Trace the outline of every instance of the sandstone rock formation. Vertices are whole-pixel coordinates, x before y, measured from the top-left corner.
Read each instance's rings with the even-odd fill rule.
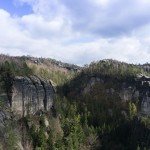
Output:
[[[150,77],[145,76],[143,75],[139,75],[138,77],[133,80],[134,81],[129,83],[127,82],[120,82],[120,87],[117,89],[116,89],[112,86],[113,87],[109,87],[109,89],[104,89],[106,90],[105,92],[110,96],[114,93],[116,93],[120,98],[122,102],[130,101],[137,101],[135,102],[139,105],[140,111],[140,113],[143,115],[150,116]],[[90,93],[90,91],[94,85],[94,84],[98,83],[103,85],[106,81],[103,79],[98,78],[94,78],[92,77],[87,84],[85,88],[84,88],[82,93],[85,95],[86,93]]]
[[[10,88],[9,93],[6,94],[10,96],[8,96],[11,109],[11,111],[15,114],[20,116],[21,117],[25,116],[28,114],[34,114],[39,111],[42,110],[42,111],[46,110],[46,111],[50,110],[51,107],[53,103],[53,98],[54,92],[51,82],[36,76],[30,76],[28,77],[18,76],[16,77],[15,77]]]

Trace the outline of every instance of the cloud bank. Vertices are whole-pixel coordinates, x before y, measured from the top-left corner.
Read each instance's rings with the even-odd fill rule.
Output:
[[[149,62],[150,58],[150,16],[149,12],[150,6],[150,1],[146,0],[96,0],[74,0],[76,1],[65,0],[14,0],[14,4],[18,7],[23,5],[27,5],[32,8],[32,12],[29,14],[17,15],[12,14],[1,8],[0,13],[1,22],[0,27],[0,53],[4,53],[12,55],[31,55],[41,57],[48,57],[71,63],[79,64],[81,65],[96,60],[110,58],[131,63],[142,63]]]

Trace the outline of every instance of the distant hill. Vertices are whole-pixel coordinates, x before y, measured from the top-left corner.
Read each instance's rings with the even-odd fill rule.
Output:
[[[23,69],[22,64],[26,64],[32,71],[32,74],[37,75],[39,75],[46,79],[51,80],[56,84],[62,84],[72,77],[75,73],[80,72],[81,69],[82,68],[76,65],[66,63],[60,62],[62,61],[57,61],[53,59],[47,58],[40,58],[29,56],[10,56],[1,54],[0,57],[0,62],[1,64],[7,62],[8,62],[11,64],[13,63],[15,66],[21,69],[22,67]]]
[[[149,64],[139,65],[130,64],[109,59],[97,61],[85,66],[78,75],[74,77],[71,81],[60,88],[65,96],[72,102],[77,102],[80,114],[85,113],[85,106],[89,114],[87,121],[89,126],[93,126],[98,129],[98,133],[102,143],[101,149],[103,150],[112,149],[110,150],[118,149],[116,150],[125,149],[132,149],[136,150],[138,146],[142,148],[150,148],[150,142],[147,141],[142,132],[146,131],[149,137],[150,134],[148,121],[147,116],[150,117],[150,77],[148,68]],[[143,124],[143,119],[146,126],[146,129]],[[127,138],[130,137],[130,139]]]
[[[16,149],[21,150],[89,150],[146,150],[150,148],[150,91],[150,64],[148,63],[139,65],[122,62],[116,60],[108,59],[92,62],[82,67],[48,58],[40,58],[29,56],[10,56],[1,54],[0,57],[0,142],[0,149],[12,150]]]

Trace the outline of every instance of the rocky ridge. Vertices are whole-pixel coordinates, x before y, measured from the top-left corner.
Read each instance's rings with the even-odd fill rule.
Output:
[[[131,101],[135,101],[139,106],[139,113],[143,115],[150,116],[150,77],[146,76],[141,74],[142,75],[138,75],[131,83],[123,82],[121,82],[120,85],[119,89],[115,89],[113,86],[108,88],[109,89],[105,89],[105,92],[110,96],[114,94],[115,93],[119,96],[121,101],[124,102]],[[97,77],[92,77],[86,85],[82,92],[83,95],[90,93],[93,88],[95,84],[100,84],[104,85],[103,84],[108,81],[105,81],[104,79]]]
[[[36,76],[16,76],[13,80],[11,86],[7,92],[8,93],[3,94],[2,97],[6,104],[7,101],[7,106],[9,106],[14,114],[20,117],[23,117],[27,115],[28,114],[34,114],[39,111],[49,111],[53,104],[53,100],[54,90],[52,85],[51,82],[44,79],[40,77]]]

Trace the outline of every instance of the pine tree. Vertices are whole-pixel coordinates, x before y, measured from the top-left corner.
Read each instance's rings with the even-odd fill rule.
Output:
[[[49,150],[54,150],[53,137],[53,133],[51,129],[49,136],[48,141]]]

